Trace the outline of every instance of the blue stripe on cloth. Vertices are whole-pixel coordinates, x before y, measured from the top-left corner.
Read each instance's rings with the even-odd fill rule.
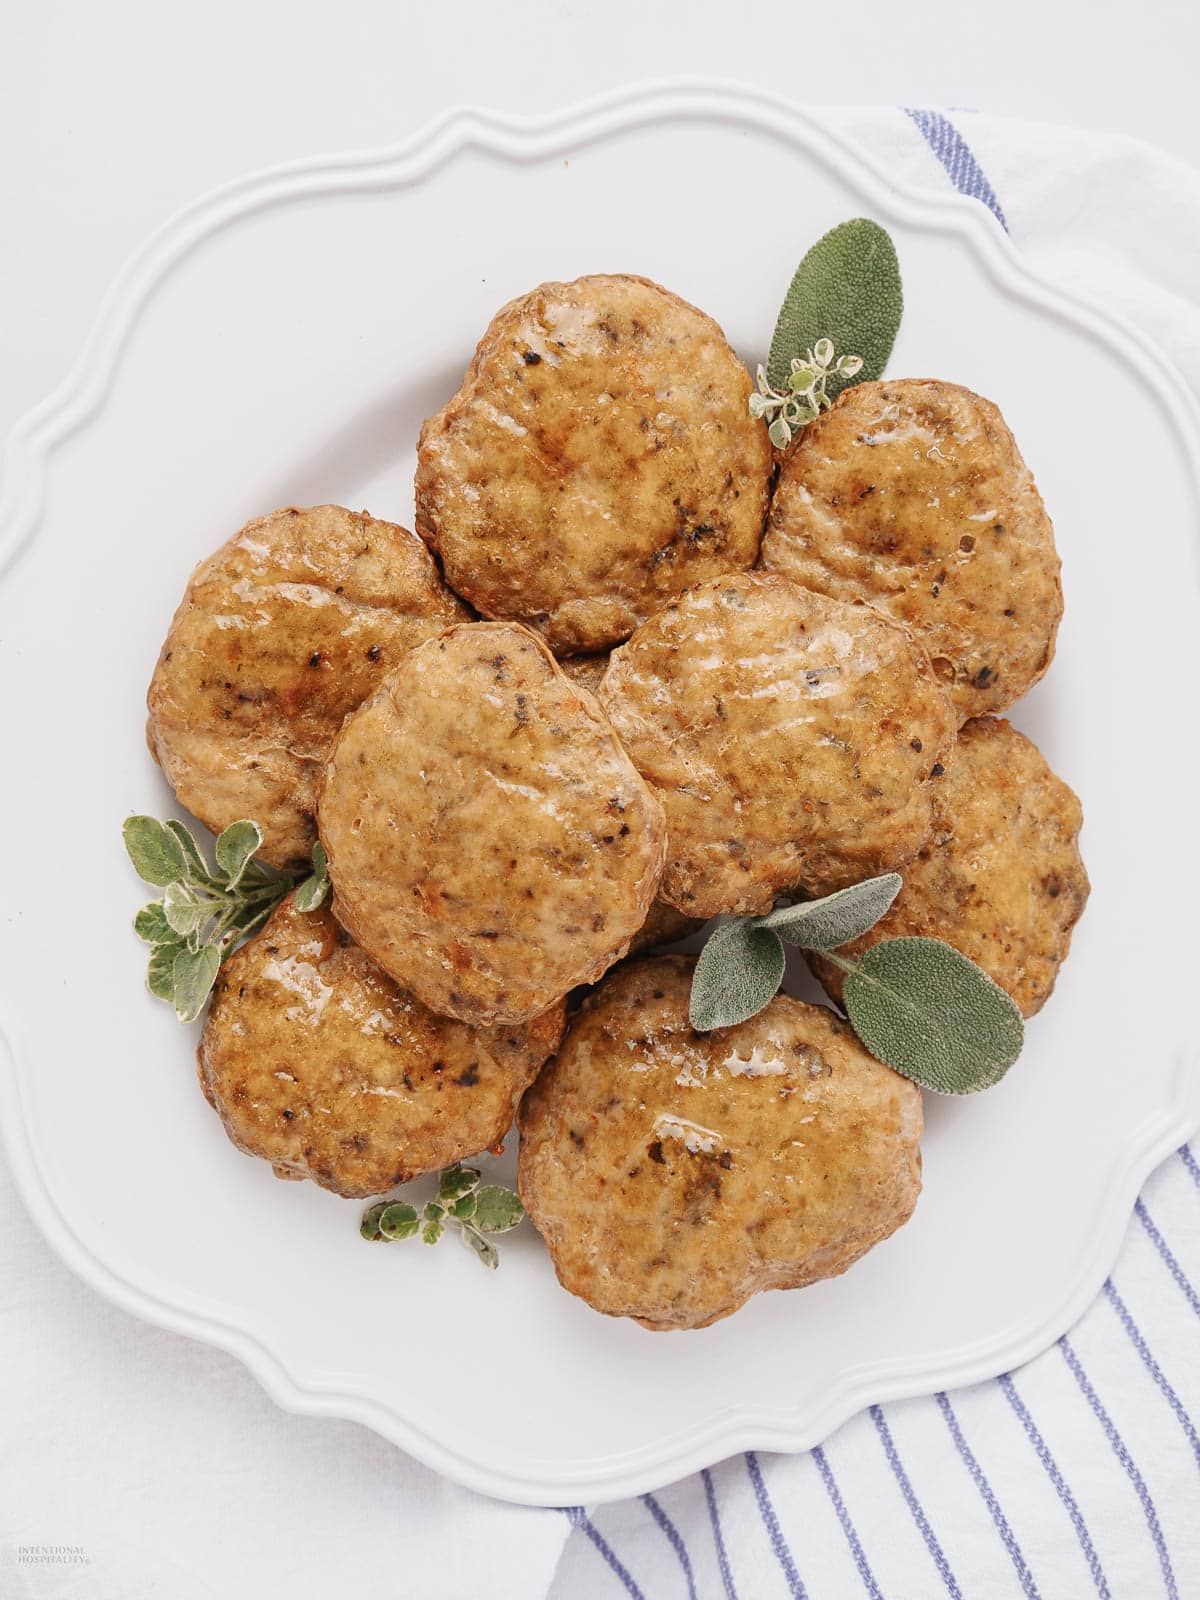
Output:
[[[1178,1153],[1197,1186],[1200,1187],[1200,1165],[1186,1143],[1179,1149]]]
[[[1116,1456],[1126,1473],[1138,1496],[1159,1561],[1169,1600],[1179,1600],[1172,1566],[1154,1504],[1140,1472],[1110,1417],[1100,1401],[1066,1335],[1058,1340],[1058,1346],[1080,1389],[1101,1426]]]
[[[727,1600],[738,1600],[737,1594],[723,1536],[713,1480],[709,1468],[703,1468],[701,1474],[706,1496],[709,1517],[714,1539],[718,1562]]]
[[[698,1600],[693,1568],[685,1543],[676,1526],[652,1494],[647,1493],[640,1497],[655,1522],[667,1539],[679,1560],[684,1573],[690,1600]]]
[[[989,1512],[1016,1571],[1027,1600],[1040,1600],[1038,1589],[1018,1543],[986,1476],[966,1441],[948,1397],[943,1390],[934,1397],[948,1427],[957,1449]]]
[[[962,1592],[920,1501],[916,1495],[898,1453],[881,1407],[877,1403],[868,1409],[874,1423],[886,1457],[915,1523],[922,1535],[928,1551],[953,1600],[963,1600]]]
[[[871,1600],[883,1600],[852,1520],[847,1511],[837,1484],[822,1447],[816,1446],[811,1453],[834,1508],[852,1554],[861,1579]]]
[[[1111,1592],[1085,1522],[1073,1495],[1025,1404],[1016,1389],[1010,1374],[1002,1374],[997,1381],[1021,1423],[1050,1480],[1067,1511],[1091,1573],[1100,1600],[1111,1600]]]
[[[924,109],[906,108],[906,113],[920,131],[958,191],[978,200],[988,208],[1007,233],[1008,224],[995,192],[972,151],[956,127],[940,112]]]
[[[1143,1363],[1174,1413],[1187,1438],[1198,1466],[1200,1466],[1200,1438],[1189,1414],[1176,1392],[1158,1365],[1143,1336],[1111,1279],[1105,1281],[1104,1292]]]
[[[758,1463],[756,1453],[750,1450],[744,1456],[760,1513],[774,1552],[780,1564],[794,1600],[807,1600],[807,1592],[801,1580],[789,1547],[783,1534]]]
[[[558,1507],[566,1515],[572,1526],[585,1534],[622,1584],[632,1600],[647,1600],[643,1592],[600,1532],[591,1521],[582,1506]]]
[[[1189,1302],[1193,1310],[1200,1317],[1200,1297],[1164,1240],[1161,1234],[1151,1218],[1140,1196],[1135,1204],[1135,1212],[1178,1286]]]

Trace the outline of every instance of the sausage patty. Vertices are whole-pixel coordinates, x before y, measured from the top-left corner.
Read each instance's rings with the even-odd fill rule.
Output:
[[[1060,568],[1052,527],[1036,485],[997,406],[966,389],[932,379],[862,383],[844,390],[831,409],[802,430],[782,462],[760,564],[837,599],[875,604],[906,624],[922,640],[962,719],[1002,710],[1026,692],[1045,672],[1052,658],[1062,607]]]
[[[755,563],[766,513],[772,454],[764,426],[749,416],[750,377],[713,320],[658,285],[637,276],[602,275],[543,285],[502,308],[485,333],[458,394],[421,429],[416,480],[417,529],[442,558],[449,583],[486,616],[519,620],[542,633],[557,654],[599,650],[627,637],[639,622],[687,585]]]
[[[939,789],[933,834],[904,872],[904,884],[893,906],[873,929],[840,952],[850,958],[883,939],[912,935],[941,938],[981,967],[1012,997],[1027,1018],[1039,1010],[1050,994],[1089,894],[1089,880],[1077,846],[1083,815],[1075,793],[1053,773],[1034,744],[1004,720],[988,718],[969,721],[961,728],[955,762]],[[810,955],[814,970],[833,996],[841,997],[843,975],[829,962]]]
[[[847,605],[807,591],[777,575],[746,574],[701,584],[643,625],[628,643],[614,651],[599,693],[619,738],[667,811],[668,854],[659,894],[684,913],[706,918],[721,912],[763,913],[784,889],[820,894],[905,862],[930,834],[932,782],[950,760],[957,721],[925,655],[902,626],[869,608]]]
[[[622,749],[592,695],[570,683],[536,635],[512,624],[462,624],[412,651],[345,725],[329,758],[319,800],[319,823],[340,919],[360,944],[399,982],[437,1012],[478,1024],[527,1021],[579,984],[593,982],[627,950],[654,900],[665,851],[663,811]]]
[[[401,527],[331,505],[304,510],[289,508],[251,522],[195,570],[160,653],[148,694],[150,748],[181,803],[216,833],[242,817],[257,820],[263,831],[262,859],[286,870],[308,862],[315,839],[314,792],[321,764],[347,712],[356,707],[409,648],[468,615],[462,604],[446,589],[426,548]]]
[[[687,1021],[693,961],[669,955],[632,962],[603,980],[572,1021],[558,1054],[521,1102],[519,1183],[522,1200],[547,1243],[561,1284],[605,1314],[630,1316],[653,1329],[702,1327],[728,1315],[759,1290],[800,1286],[840,1273],[909,1218],[920,1192],[921,1095],[914,1085],[871,1057],[832,1012],[779,995],[753,1019],[732,1028],[696,1034]]]
[[[509,1128],[520,1095],[559,1042],[564,1010],[555,1006],[527,1026],[475,1028],[435,1015],[402,990],[338,927],[328,908],[302,913],[289,895],[261,931],[223,964],[197,1054],[201,1083],[235,1146],[271,1162],[279,1177],[307,1178],[343,1196],[369,1196],[497,1144]]]

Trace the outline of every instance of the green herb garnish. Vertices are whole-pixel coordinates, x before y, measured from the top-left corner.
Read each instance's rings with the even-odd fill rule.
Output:
[[[456,1165],[441,1172],[436,1197],[419,1210],[407,1202],[377,1202],[364,1212],[359,1229],[362,1237],[373,1242],[410,1239],[419,1233],[424,1244],[437,1244],[448,1227],[457,1230],[462,1241],[490,1270],[498,1267],[499,1255],[489,1236],[505,1233],[518,1226],[526,1214],[518,1195],[501,1185],[481,1185],[481,1174],[477,1169]]]
[[[841,376],[851,378],[863,368],[862,357],[855,355],[845,355],[836,359],[833,341],[822,338],[800,358],[792,358],[784,388],[778,390],[772,387],[762,366],[757,369],[758,392],[750,396],[749,407],[752,417],[769,419],[769,438],[778,449],[785,449],[796,432],[834,403],[828,392],[829,381]]]
[[[122,831],[127,852],[141,879],[163,890],[162,898],[143,907],[134,918],[135,933],[152,946],[146,982],[152,994],[173,1005],[181,1022],[195,1021],[207,1000],[222,961],[240,941],[257,931],[293,885],[293,880],[254,860],[264,835],[256,821],[240,820],[227,827],[215,841],[215,866],[209,865],[189,828],[174,819],[162,822],[146,815],[127,818]],[[321,903],[328,888],[325,854],[319,843],[313,851],[313,872],[297,888],[297,904],[301,910],[313,910]]]
[[[840,224],[817,241],[803,258],[792,279],[778,316],[765,369],[759,368],[757,393],[750,397],[751,414],[769,421],[772,442],[784,449],[799,428],[814,420],[848,385],[881,378],[893,346],[903,312],[903,293],[895,248],[887,232],[871,220],[859,217]]]
[[[911,937],[880,941],[855,961],[836,954],[836,948],[862,935],[885,914],[901,888],[901,876],[887,873],[817,900],[787,905],[759,918],[738,918],[719,925],[702,949],[693,977],[689,1011],[691,1023],[698,1031],[734,1026],[761,1011],[778,991],[785,968],[784,942],[820,952],[846,974],[842,1000],[852,1026],[869,1052],[923,1087],[943,1093],[972,1093],[997,1083],[1021,1053],[1024,1024],[1015,1002],[982,969],[941,940]]]

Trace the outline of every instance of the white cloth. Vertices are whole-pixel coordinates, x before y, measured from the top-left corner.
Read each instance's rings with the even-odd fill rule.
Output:
[[[820,1450],[794,1457],[740,1456],[648,1498],[572,1513],[515,1509],[459,1490],[355,1425],[282,1416],[231,1357],[133,1322],[77,1283],[38,1240],[0,1167],[0,1600],[234,1600],[274,1593],[304,1600],[350,1591],[366,1600],[521,1600],[637,1596],[658,1600],[961,1596],[967,1599],[1200,1596],[1200,1165],[1188,1151],[1170,1158],[1148,1183],[1107,1290],[1066,1339],[1005,1381],[884,1407],[848,1422]],[[950,136],[955,127],[973,153],[1019,248],[1037,265],[1142,327],[1168,349],[1200,392],[1200,174],[1137,142],[954,112],[922,125],[900,111],[828,111],[825,115],[901,178],[939,189],[952,181],[934,146],[964,182],[965,158]],[[61,1423],[77,1414],[112,1440],[106,1472],[98,1478]],[[165,1449],[139,1449],[122,1419],[132,1411],[159,1415]],[[188,1498],[163,1466],[164,1455],[187,1462]]]

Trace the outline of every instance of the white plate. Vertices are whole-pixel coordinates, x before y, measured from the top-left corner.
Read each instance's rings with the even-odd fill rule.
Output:
[[[742,1447],[807,1447],[868,1402],[975,1381],[1030,1358],[1073,1322],[1104,1279],[1142,1177],[1200,1123],[1189,998],[1197,876],[1194,833],[1197,425],[1181,383],[1131,336],[1033,276],[978,204],[898,191],[794,108],[745,90],[678,85],[631,92],[536,122],[457,112],[396,151],[305,163],[237,184],[177,217],[121,277],[74,375],[12,436],[0,524],[0,556],[14,557],[0,592],[0,669],[6,720],[0,968],[5,989],[0,1109],[21,1192],[53,1244],[87,1281],[133,1312],[237,1353],[285,1407],[360,1420],[459,1481],[516,1501],[597,1501],[651,1488]],[[657,1335],[597,1315],[561,1291],[530,1229],[508,1240],[494,1277],[458,1248],[368,1248],[355,1237],[360,1205],[278,1180],[230,1146],[194,1081],[191,1037],[141,987],[143,956],[127,926],[141,895],[119,845],[122,817],[168,804],[142,742],[142,697],[162,633],[192,565],[251,516],[280,504],[339,501],[407,522],[418,423],[453,391],[476,338],[500,303],[540,280],[602,270],[647,273],[714,314],[751,363],[765,350],[781,292],[802,250],[834,222],[864,212],[893,231],[904,275],[907,310],[890,371],[961,381],[1000,402],[1038,477],[1058,529],[1068,607],[1054,670],[1015,716],[1083,796],[1093,897],[1053,1001],[1030,1026],[1026,1055],[999,1089],[973,1100],[928,1100],[924,1195],[913,1221],[843,1278],[792,1294],[768,1294],[704,1333]]]

